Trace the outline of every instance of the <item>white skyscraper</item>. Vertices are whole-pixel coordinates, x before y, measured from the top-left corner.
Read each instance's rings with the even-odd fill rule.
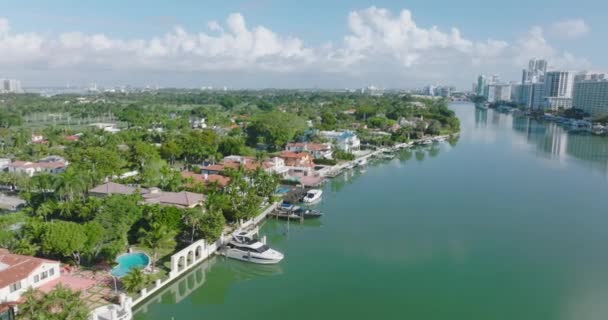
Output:
[[[528,70],[523,70],[522,79],[522,84],[529,83],[542,82],[545,75],[547,71],[547,61],[543,59],[536,59],[534,58],[529,61]]]
[[[572,106],[583,110],[593,116],[604,114],[608,114],[608,80],[596,79],[598,80],[593,80],[579,81],[575,83]]]
[[[19,80],[9,79],[0,79],[0,93],[21,93],[22,91],[21,84]]]
[[[552,71],[546,73],[544,84],[545,88],[544,89],[544,107],[552,110],[556,110],[560,108],[567,109],[572,107],[572,99],[574,84],[575,73],[570,71]]]

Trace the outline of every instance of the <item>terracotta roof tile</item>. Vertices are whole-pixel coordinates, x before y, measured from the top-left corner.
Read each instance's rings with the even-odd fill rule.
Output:
[[[0,288],[3,288],[9,285],[25,278],[28,276],[43,263],[58,263],[60,262],[38,258],[30,256],[26,256],[9,253],[7,250],[0,250]]]

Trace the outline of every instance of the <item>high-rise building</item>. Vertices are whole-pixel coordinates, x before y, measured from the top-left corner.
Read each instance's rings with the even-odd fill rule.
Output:
[[[487,86],[487,95],[485,95],[487,101],[491,103],[501,101],[506,102],[511,101],[511,84],[491,84]]]
[[[487,84],[487,80],[486,76],[482,75],[479,75],[478,78],[477,82],[477,86],[475,92],[478,96],[484,96],[485,89]]]
[[[551,97],[572,98],[572,96],[574,85],[574,81],[575,73],[568,71],[552,71],[547,73],[545,79],[545,93],[547,97]]]
[[[552,71],[546,73],[544,84],[545,84],[544,93],[545,98],[544,107],[552,110],[556,110],[560,108],[570,108],[572,105],[572,95],[574,87],[574,83],[575,73],[570,71]]]
[[[19,80],[9,79],[0,79],[0,93],[21,93],[22,91],[21,84]]]
[[[522,84],[530,82],[532,83],[542,81],[547,71],[547,61],[543,59],[538,59],[534,58],[529,61],[528,70],[523,70],[522,75]]]
[[[608,75],[607,73],[589,72],[585,71],[577,74],[574,79],[575,83],[581,81],[587,81],[594,80],[592,81],[606,80],[608,79]]]
[[[524,85],[520,84],[511,84],[511,94],[510,101],[515,102],[521,104],[522,98],[522,90]]]
[[[581,109],[593,116],[605,114],[608,115],[608,79],[600,80],[593,80],[579,81],[574,84],[574,91],[572,103],[573,107]]]
[[[531,95],[530,108],[533,109],[541,109],[543,105],[543,101],[545,97],[545,84],[543,83],[534,83],[530,85],[532,90]]]

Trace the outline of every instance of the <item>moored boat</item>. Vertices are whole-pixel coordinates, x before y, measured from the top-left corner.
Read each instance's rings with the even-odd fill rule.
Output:
[[[253,236],[245,232],[241,232],[233,236],[229,243],[227,244],[222,253],[227,257],[238,260],[260,264],[275,264],[280,262],[284,258],[283,254],[270,248],[261,242],[253,238]]]
[[[305,203],[315,203],[321,200],[322,194],[323,193],[322,190],[316,189],[312,189],[307,191],[302,201]]]

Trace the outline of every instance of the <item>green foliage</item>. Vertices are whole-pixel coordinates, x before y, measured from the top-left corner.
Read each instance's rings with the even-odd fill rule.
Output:
[[[129,293],[137,293],[147,285],[150,281],[150,277],[142,272],[143,271],[137,268],[132,268],[125,276],[120,279],[120,281],[124,289]]]
[[[209,242],[213,242],[217,240],[221,235],[223,231],[226,221],[221,210],[206,210],[202,216],[201,222],[199,225],[199,230],[205,240]]]
[[[81,292],[65,288],[61,285],[58,285],[48,293],[37,291],[31,288],[27,290],[22,296],[25,301],[19,305],[19,309],[18,318],[25,320],[37,320],[41,319],[58,320],[87,320],[89,311],[83,299],[81,299]]]
[[[355,159],[355,155],[351,153],[341,150],[338,149],[333,152],[333,157],[334,159],[339,160],[351,161]]]
[[[42,236],[41,247],[42,253],[49,255],[58,255],[64,257],[71,257],[77,265],[82,261],[80,256],[82,251],[85,250],[85,245],[87,241],[87,236],[84,227],[80,224],[72,222],[62,221],[54,221],[45,225],[45,230]]]
[[[280,112],[270,112],[257,115],[252,119],[252,123],[247,128],[248,140],[249,146],[255,146],[259,143],[264,143],[269,145],[274,150],[280,150],[287,143],[291,141],[295,137],[297,133],[301,132],[306,128],[306,124],[304,120],[296,115]]]
[[[334,159],[315,159],[314,162],[315,164],[322,165],[327,165],[332,166],[337,164],[337,161]]]
[[[159,250],[166,249],[174,249],[176,242],[175,240],[176,232],[168,227],[158,222],[153,222],[149,224],[148,229],[143,229],[143,228],[139,230],[139,242],[144,246],[151,249],[152,253],[152,258],[151,265],[154,270],[156,262],[158,258],[158,254]]]
[[[240,137],[227,136],[223,139],[219,146],[219,151],[222,155],[226,156],[233,155],[242,155],[245,151],[246,148],[244,139]]]

